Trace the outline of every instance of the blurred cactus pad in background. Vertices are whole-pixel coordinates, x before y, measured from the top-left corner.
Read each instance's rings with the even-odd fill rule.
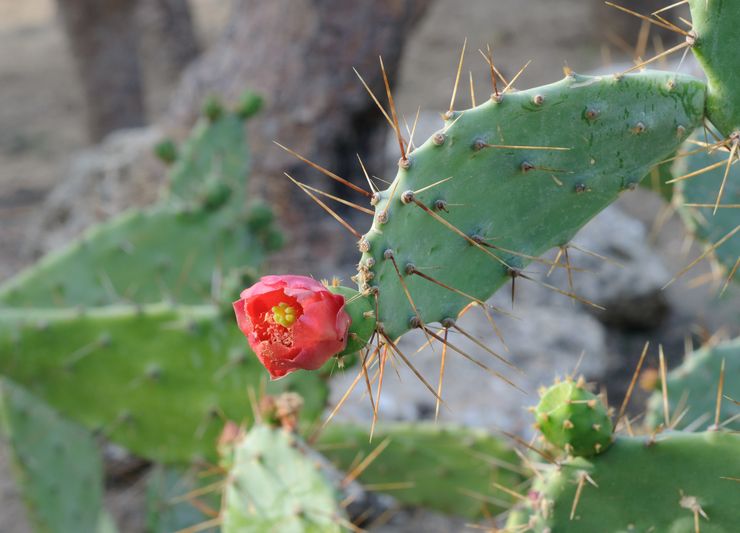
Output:
[[[514,71],[500,65],[498,48],[455,34],[462,47],[447,83],[453,94],[439,117],[402,115],[396,85],[405,39],[432,1],[402,0],[349,7],[331,0],[287,12],[282,3],[235,2],[232,25],[200,58],[189,5],[179,0],[159,0],[151,4],[161,34],[161,53],[185,70],[164,126],[172,137],[150,129],[141,150],[123,166],[121,182],[145,157],[163,178],[147,184],[148,200],[124,204],[0,282],[0,457],[12,467],[15,491],[25,504],[24,521],[9,533],[219,532],[459,531],[467,527],[490,531],[732,533],[740,529],[740,174],[735,164],[740,156],[740,5],[728,0],[694,0],[601,5],[603,12],[632,18],[637,42],[632,64],[610,64],[611,48],[602,48],[607,73],[581,74],[564,65],[562,79],[522,90],[529,62]],[[57,1],[86,94],[96,94],[99,63],[117,56],[119,67],[98,101],[88,102],[88,134],[94,139],[146,120],[137,45],[145,28],[131,6],[81,7]],[[641,198],[649,198],[653,230],[630,226]],[[655,247],[670,248],[671,267],[642,271]],[[243,13],[257,35],[246,52],[238,46]],[[532,316],[573,324],[555,335],[536,325]],[[585,226],[602,228],[593,251],[579,241]],[[383,126],[396,161],[391,179],[381,141]],[[346,62],[357,66],[355,88],[334,70]],[[419,92],[418,61],[410,60],[406,83]],[[663,321],[668,300],[692,309]],[[287,110],[283,94],[303,94],[310,100]],[[87,29],[114,36],[93,47]],[[631,48],[620,35],[603,32],[616,48]],[[616,244],[637,237],[635,258]],[[131,495],[126,508],[111,494],[122,487]],[[6,518],[0,483],[0,530],[16,518]],[[370,43],[361,17],[379,25]],[[622,223],[594,226],[608,211]],[[472,54],[485,77],[474,80]],[[493,3],[486,13],[511,12]],[[610,24],[602,13],[596,33]],[[79,197],[80,211],[95,209]]]

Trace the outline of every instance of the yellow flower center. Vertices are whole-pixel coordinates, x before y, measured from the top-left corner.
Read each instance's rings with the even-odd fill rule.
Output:
[[[273,317],[274,322],[288,328],[292,326],[296,319],[295,309],[284,302],[282,302],[278,305],[272,307]]]

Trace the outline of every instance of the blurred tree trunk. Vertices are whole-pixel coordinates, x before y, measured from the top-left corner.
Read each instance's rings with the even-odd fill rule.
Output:
[[[412,29],[431,4],[431,0],[366,0],[349,2],[344,0],[237,0],[228,28],[220,40],[185,72],[169,113],[170,127],[185,129],[192,123],[205,97],[214,94],[233,104],[245,89],[258,90],[266,99],[266,108],[251,124],[250,144],[253,152],[253,182],[277,209],[293,240],[277,268],[300,268],[305,260],[331,262],[340,248],[346,249],[355,238],[346,233],[347,239],[337,237],[343,230],[282,175],[285,170],[298,179],[318,183],[323,190],[331,190],[333,185],[272,143],[273,139],[366,188],[356,155],[360,153],[374,172],[383,173],[384,137],[390,130],[353,71],[355,66],[382,103],[386,100],[378,59],[381,55],[392,83],[396,79],[404,45]],[[365,215],[357,229],[362,233],[369,224],[369,217]],[[316,272],[322,267],[315,264],[302,270]],[[343,188],[342,196],[351,198],[348,188]]]
[[[150,26],[147,33],[151,33],[152,48],[156,47],[163,59],[162,63],[169,77],[176,80],[179,75],[199,53],[199,48],[192,16],[188,0],[139,0],[140,8],[140,19],[145,18],[143,24]]]
[[[139,49],[142,43],[142,33],[153,34],[150,39],[157,48],[156,52],[169,76],[174,78],[197,56],[198,47],[188,0],[57,0],[65,30],[76,62],[84,92],[87,109],[87,127],[90,140],[98,141],[113,130],[142,126],[146,122],[144,98],[143,75],[140,63]]]
[[[87,106],[87,121],[89,137],[94,141],[101,140],[107,133],[116,129],[140,126],[145,123],[142,81],[137,51],[138,33],[135,17],[137,0],[57,0],[68,39],[78,68]]]

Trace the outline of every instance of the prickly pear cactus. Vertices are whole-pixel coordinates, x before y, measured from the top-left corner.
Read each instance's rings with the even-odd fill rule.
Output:
[[[499,512],[511,502],[508,494],[495,488],[493,482],[508,488],[515,487],[523,480],[516,455],[503,441],[480,430],[420,423],[414,424],[386,424],[377,426],[371,443],[367,427],[333,422],[322,431],[316,447],[340,469],[350,469],[356,462],[359,451],[366,457],[381,445],[382,450],[360,475],[359,480],[367,486],[387,487],[388,493],[405,505],[429,507],[438,511],[473,518],[481,516],[484,508],[493,513]],[[481,496],[497,503],[481,503]]]
[[[703,430],[715,424],[717,392],[723,361],[725,366],[722,394],[740,402],[740,338],[714,346],[704,347],[689,355],[684,363],[667,374],[667,392],[669,411],[678,418],[678,410],[687,410],[677,423],[678,429],[691,425]],[[663,398],[662,391],[658,390],[649,398],[646,422],[649,427],[654,428],[664,423]],[[731,401],[725,400],[720,403],[720,423],[729,420],[740,412],[740,408]],[[740,431],[740,420],[735,419],[725,426],[727,430]]]
[[[230,533],[339,533],[346,521],[334,487],[325,479],[315,463],[308,459],[296,446],[294,441],[297,437],[283,430],[258,424],[236,443],[227,462],[230,466],[223,498],[222,517],[222,532]]]
[[[107,520],[102,510],[103,498],[103,479],[102,462],[95,441],[85,430],[63,419],[53,410],[21,387],[4,378],[0,378],[0,437],[7,442],[20,490],[28,506],[29,516],[38,533],[68,533],[72,531],[83,533],[95,533]]]
[[[256,357],[250,352],[238,330],[220,316],[217,309],[209,306],[182,308],[162,305],[139,307],[113,306],[81,313],[73,310],[0,310],[0,372],[26,387],[68,417],[145,457],[167,463],[189,462],[194,459],[216,459],[215,443],[226,419],[241,421],[251,419],[248,389],[259,390],[263,375]],[[323,409],[327,395],[327,386],[318,374],[305,374],[297,378],[290,377],[267,385],[268,392],[298,390],[306,400],[303,412],[306,421],[315,420]]]
[[[608,410],[597,396],[585,389],[585,384],[582,378],[577,381],[567,379],[546,389],[535,409],[536,425],[547,441],[570,455],[579,456],[589,456],[604,452],[611,445],[613,429]]]
[[[558,464],[548,465],[534,481],[526,511],[513,513],[507,525],[507,531],[520,531],[528,526],[526,530],[538,533],[552,532],[587,533],[599,532],[614,533],[626,531],[688,533],[730,533],[736,531],[740,520],[740,508],[737,504],[740,498],[740,435],[725,432],[685,433],[664,433],[653,439],[646,437],[619,437],[606,452],[589,458],[577,457]]]
[[[375,215],[372,227],[359,241],[362,254],[358,277],[360,290],[377,292],[378,322],[391,340],[420,324],[452,320],[473,298],[484,300],[531,261],[552,247],[565,245],[588,220],[643,178],[652,166],[672,153],[700,123],[703,116],[705,85],[697,80],[667,73],[648,72],[617,77],[594,77],[571,75],[552,85],[499,96],[475,108],[449,114],[443,129],[401,161],[398,175],[388,189],[374,194]]]

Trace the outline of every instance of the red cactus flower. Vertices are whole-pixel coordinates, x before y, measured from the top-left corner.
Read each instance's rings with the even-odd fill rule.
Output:
[[[319,368],[331,357],[345,349],[351,319],[344,309],[345,297],[333,293],[316,280],[305,276],[281,276],[265,276],[256,284],[242,292],[238,301],[233,304],[239,328],[246,336],[250,345],[273,379],[278,379],[298,369],[314,370]]]

